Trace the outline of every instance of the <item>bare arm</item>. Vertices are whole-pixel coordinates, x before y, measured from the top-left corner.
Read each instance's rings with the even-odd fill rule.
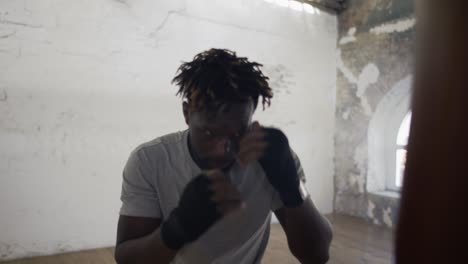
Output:
[[[141,264],[150,263],[154,263],[157,259],[159,263],[170,263],[175,256],[177,252],[166,247],[161,239],[159,226],[161,225],[161,219],[125,216],[121,215],[119,218],[117,234],[117,241],[115,251],[115,259],[118,264],[137,263]]]
[[[215,170],[205,172],[191,180],[186,186],[177,206],[162,224],[160,219],[141,217],[120,216],[118,225],[117,244],[115,251],[115,258],[118,264],[141,264],[158,262],[159,263],[170,263],[180,248],[196,240],[223,216],[241,208],[242,203],[239,193],[236,188],[221,171]]]
[[[240,142],[240,150],[238,154],[238,159],[241,165],[245,165],[257,159],[264,170],[271,185],[277,192],[283,204],[282,208],[274,211],[281,224],[287,236],[289,248],[295,257],[303,263],[326,263],[329,258],[329,249],[332,238],[332,232],[331,227],[327,220],[320,215],[309,196],[305,198],[301,188],[301,178],[305,178],[299,159],[292,151],[289,145],[286,135],[280,130],[273,128],[263,128],[255,121]]]
[[[318,264],[327,262],[329,258],[329,250],[332,239],[332,230],[328,220],[321,215],[315,207],[311,199],[307,198],[301,206],[294,208],[288,208],[284,207],[275,211],[275,214],[280,222],[286,234],[289,247],[293,255],[302,263],[311,263]]]

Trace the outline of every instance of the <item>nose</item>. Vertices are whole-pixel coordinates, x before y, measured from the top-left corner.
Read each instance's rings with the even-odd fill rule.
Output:
[[[230,139],[226,137],[224,137],[219,139],[215,142],[214,149],[214,155],[218,156],[219,157],[224,157],[228,155],[228,154],[232,152],[232,143]]]
[[[230,160],[234,158],[235,158],[239,149],[239,143],[235,138],[227,137],[223,137],[214,142],[213,151],[213,155],[219,158],[220,159]]]

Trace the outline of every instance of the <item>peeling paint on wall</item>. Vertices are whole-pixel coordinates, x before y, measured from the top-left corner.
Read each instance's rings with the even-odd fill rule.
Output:
[[[346,67],[344,62],[342,58],[342,52],[339,48],[337,51],[337,67],[338,69],[344,76],[348,81],[349,83],[353,84],[357,84],[358,80],[357,79],[354,75],[349,68]]]
[[[371,116],[373,111],[372,108],[369,103],[366,97],[361,97],[360,103],[364,113],[367,116]]]
[[[375,205],[372,201],[369,201],[368,203],[367,214],[368,218],[373,219],[374,219],[375,215],[374,217],[374,210],[376,206]]]
[[[386,208],[383,212],[383,221],[385,224],[387,226],[391,228],[393,227],[393,221],[391,217],[392,209],[392,208],[388,207],[390,208]]]
[[[377,67],[374,63],[370,63],[365,66],[365,67],[361,72],[359,76],[357,86],[358,84],[358,88],[356,92],[356,95],[360,98],[364,95],[368,87],[372,84],[376,83],[378,79],[380,73],[378,68]]]
[[[344,62],[341,56],[341,50],[337,50],[337,67],[340,72],[345,76],[349,83],[353,85],[356,89],[355,94],[360,100],[361,106],[364,114],[368,116],[372,116],[372,108],[365,96],[365,93],[368,87],[373,84],[378,80],[380,74],[379,70],[375,64],[370,63],[364,67],[358,77],[355,76],[350,69],[346,67]]]
[[[356,41],[355,32],[356,34],[356,29],[357,28],[353,27],[351,28],[350,28],[346,36],[342,37],[339,42],[340,45],[343,45],[354,42]]]
[[[344,120],[348,120],[350,115],[351,110],[349,109],[347,109],[347,110],[343,112],[342,116]]]
[[[414,49],[413,44],[415,37],[414,33],[415,23],[413,5],[406,1],[384,0],[359,0],[349,2],[349,8],[339,15],[339,25],[340,33],[337,54],[337,86],[335,130],[335,211],[364,218],[375,224],[394,227],[398,209],[398,198],[387,196],[372,192],[367,189],[369,165],[369,140],[378,138],[368,136],[370,122],[374,116],[379,103],[392,88],[403,79],[412,74]],[[385,171],[373,171],[375,175]]]
[[[394,33],[403,32],[411,29],[415,26],[416,22],[416,18],[407,18],[409,19],[405,19],[390,23],[388,23],[375,27],[370,30],[370,32],[378,35],[381,34],[390,33]]]
[[[350,186],[355,188],[358,193],[364,193],[365,191],[365,176],[361,174],[350,173],[349,178],[349,182]]]
[[[353,158],[354,162],[355,165],[360,172],[362,172],[366,170],[367,168],[367,144],[361,144],[355,149]]]
[[[375,225],[380,225],[380,221],[376,218],[374,218],[373,220],[372,218],[372,223]]]

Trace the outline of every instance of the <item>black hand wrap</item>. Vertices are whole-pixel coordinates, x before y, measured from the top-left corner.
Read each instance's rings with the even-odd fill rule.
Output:
[[[259,161],[264,170],[269,181],[279,194],[283,202],[286,207],[299,207],[304,201],[300,191],[300,181],[294,159],[291,152],[287,137],[285,135],[282,131],[272,128],[264,128],[268,145],[263,156]]]
[[[161,225],[161,235],[162,239],[168,248],[178,250],[186,244],[194,241],[200,237],[205,232],[218,220],[221,218],[221,214],[216,210],[216,204],[211,199],[213,192],[209,189],[210,181],[205,175],[201,174],[188,183],[182,195],[178,205],[172,212],[167,220]]]

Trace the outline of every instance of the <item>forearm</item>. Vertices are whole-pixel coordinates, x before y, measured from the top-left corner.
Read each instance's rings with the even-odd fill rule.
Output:
[[[332,238],[332,230],[328,220],[321,215],[315,207],[311,199],[307,198],[301,206],[296,208],[285,208],[284,212],[285,216],[285,220],[284,227],[287,235],[289,247],[294,255],[303,263],[324,263],[328,260],[329,254],[329,249]]]
[[[120,264],[136,263],[141,264],[151,263],[151,264],[156,262],[161,263],[170,263],[173,259],[177,252],[166,247],[161,238],[160,234],[160,230],[159,228],[152,233],[146,236],[136,239],[126,241],[118,245],[115,250],[115,258],[117,263]]]

